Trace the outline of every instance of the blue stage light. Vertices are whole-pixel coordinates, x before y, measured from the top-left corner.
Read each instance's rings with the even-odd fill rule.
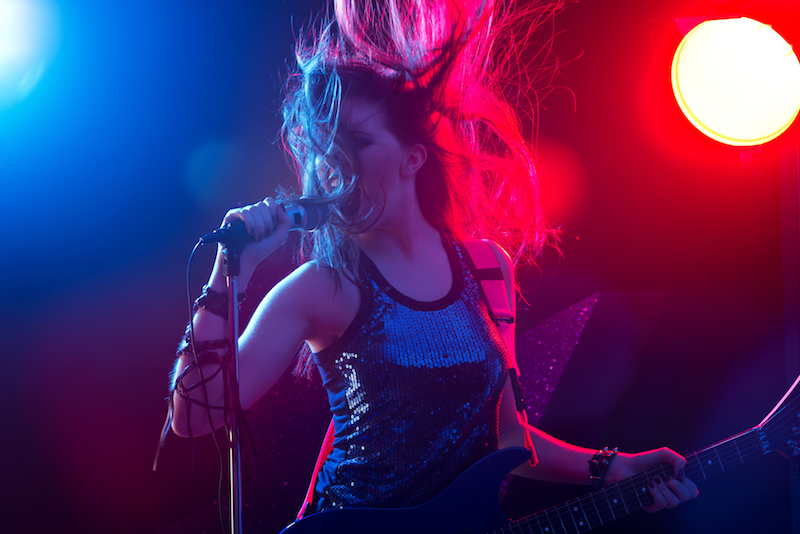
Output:
[[[11,106],[22,100],[31,93],[41,80],[56,51],[58,38],[58,18],[55,6],[45,0],[0,0],[0,110]]]

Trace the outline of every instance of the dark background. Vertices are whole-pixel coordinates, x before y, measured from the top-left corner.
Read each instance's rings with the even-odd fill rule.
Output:
[[[157,473],[150,469],[165,411],[167,376],[186,318],[185,262],[198,236],[216,227],[230,205],[257,201],[291,176],[275,141],[280,90],[295,31],[321,3],[242,0],[234,2],[102,1],[58,2],[61,32],[58,51],[41,84],[26,100],[0,112],[0,220],[4,236],[0,314],[2,418],[0,530],[11,533],[49,532],[78,533],[220,532],[215,504],[220,467],[212,440],[168,438]],[[554,54],[564,65],[538,112],[538,140],[545,206],[554,223],[563,225],[562,257],[549,250],[539,269],[521,273],[530,308],[522,311],[521,326],[529,326],[594,293],[658,293],[662,301],[651,333],[622,368],[626,355],[599,354],[604,368],[587,386],[570,367],[542,425],[559,436],[589,447],[615,446],[632,451],[666,445],[687,453],[755,425],[779,398],[798,359],[784,355],[784,289],[791,289],[798,273],[790,263],[788,285],[783,284],[782,263],[795,257],[782,251],[782,235],[790,244],[795,232],[782,223],[778,156],[798,144],[797,128],[759,151],[730,150],[702,137],[681,118],[668,89],[668,48],[677,44],[668,24],[673,17],[706,15],[718,1],[585,0],[556,17]],[[302,496],[327,420],[320,387],[288,376],[254,408],[251,420],[259,455],[248,459],[245,516],[248,531],[274,532],[291,520]],[[773,454],[701,485],[701,499],[659,515],[636,514],[602,532],[788,532],[790,528],[790,469],[782,458]],[[529,513],[572,495],[572,488],[533,485]],[[586,391],[605,391],[603,420],[592,429],[574,422],[597,401]],[[200,251],[192,291],[198,293],[214,251]],[[264,268],[264,287],[286,268],[287,253]],[[610,312],[610,320],[628,321],[623,312]]]

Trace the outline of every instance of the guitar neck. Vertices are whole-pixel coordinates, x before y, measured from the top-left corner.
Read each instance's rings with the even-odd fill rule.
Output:
[[[647,482],[656,476],[675,476],[671,464],[663,464],[657,468],[642,473],[514,522],[501,529],[493,530],[493,534],[511,533],[516,534],[567,534],[587,532],[654,503],[647,489]],[[770,449],[760,428],[756,427],[693,453],[687,457],[687,464],[684,470],[687,476],[694,481],[706,480],[746,461],[769,453]]]

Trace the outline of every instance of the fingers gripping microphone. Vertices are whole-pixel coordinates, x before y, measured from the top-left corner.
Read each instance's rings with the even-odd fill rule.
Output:
[[[295,204],[284,206],[285,212],[291,217],[290,231],[300,231],[304,232],[316,230],[327,221],[329,210],[328,206],[301,201]],[[203,244],[220,243],[226,244],[235,243],[245,243],[256,239],[249,234],[243,221],[237,220],[201,237],[199,242]],[[274,216],[272,225],[278,225],[278,220]]]

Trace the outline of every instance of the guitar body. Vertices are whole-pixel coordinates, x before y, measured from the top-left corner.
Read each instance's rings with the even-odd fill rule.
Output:
[[[502,481],[513,468],[528,460],[530,452],[523,448],[506,448],[491,454],[472,466],[455,480],[447,489],[429,502],[411,508],[389,509],[374,508],[333,510],[314,514],[288,526],[280,534],[424,534],[428,533],[447,534],[483,534],[508,524],[509,520],[501,510],[498,497]]]

